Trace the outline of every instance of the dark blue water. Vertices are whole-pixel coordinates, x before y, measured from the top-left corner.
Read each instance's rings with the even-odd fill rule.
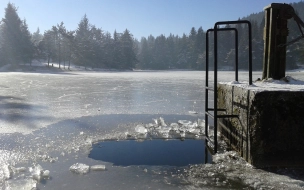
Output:
[[[133,141],[107,141],[101,142],[94,144],[92,149],[89,155],[89,157],[96,160],[100,160],[113,163],[115,165],[121,166],[138,165],[157,165],[180,166],[185,166],[191,164],[211,163],[211,156],[209,152],[205,150],[205,140],[193,140],[187,139],[183,141],[177,140],[149,140],[141,142]]]

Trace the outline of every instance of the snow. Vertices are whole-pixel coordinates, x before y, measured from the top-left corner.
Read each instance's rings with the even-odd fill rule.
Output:
[[[255,92],[266,91],[304,91],[304,81],[298,80],[290,76],[286,76],[280,80],[275,80],[271,78],[258,81],[255,82],[251,85],[249,85],[247,81],[239,82],[235,81],[227,82],[221,82],[221,84],[225,84],[240,87],[248,90],[257,91]]]

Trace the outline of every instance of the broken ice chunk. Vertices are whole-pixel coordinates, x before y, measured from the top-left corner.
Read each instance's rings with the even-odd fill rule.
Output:
[[[80,163],[75,163],[77,164],[74,164],[68,169],[72,172],[78,174],[87,174],[89,171],[90,167],[88,165]]]
[[[176,131],[179,129],[179,125],[176,123],[172,123],[170,124],[171,130]]]
[[[145,126],[147,129],[154,128],[154,125],[151,123],[147,124]]]
[[[187,126],[184,126],[186,130],[186,132],[192,133],[196,133],[197,123],[195,122],[196,123],[185,125]]]
[[[181,131],[180,134],[181,138],[185,138],[186,134],[184,131]]]
[[[203,119],[198,119],[198,122],[197,123],[199,127],[205,127],[205,120]]]
[[[179,120],[178,123],[182,125],[187,125],[192,124],[192,122],[187,120]]]
[[[47,179],[50,177],[50,171],[48,170],[43,170],[43,169],[38,163],[36,166],[32,167],[29,168],[29,170],[32,174],[32,178],[37,181],[39,182],[42,179],[40,178]]]
[[[102,171],[106,170],[106,166],[104,165],[94,165],[89,168],[93,171]]]
[[[21,172],[25,172],[26,170],[26,168],[24,167],[18,167],[20,168],[15,168],[15,172],[17,173]]]
[[[50,171],[48,170],[46,170],[42,172],[42,176],[44,179],[48,179],[50,176]]]
[[[172,129],[169,127],[161,127],[163,128],[159,129],[159,132],[162,133],[170,133],[168,132]]]
[[[11,189],[9,190],[13,189],[12,190],[14,189],[19,190],[24,189],[28,190],[27,189],[33,190],[31,189],[37,189],[36,186],[37,186],[37,182],[35,180],[31,179],[21,179],[17,180],[10,180],[6,181],[6,185],[5,189]]]
[[[196,130],[193,125],[189,125],[186,127],[186,131],[190,133],[192,133]]]
[[[169,133],[171,129],[171,127],[161,127],[163,128],[159,129],[159,132],[162,137],[167,138],[169,137]]]
[[[163,127],[167,126],[167,125],[162,117],[160,117],[159,120],[160,125]]]
[[[4,165],[3,164],[2,169],[3,174],[1,175],[3,175],[5,179],[7,179],[11,178],[12,172],[12,170],[10,166],[8,165]]]
[[[146,128],[142,125],[138,125],[135,127],[135,131],[138,133],[142,134],[146,134],[148,132]]]
[[[158,118],[160,119],[153,119],[156,125],[160,126],[164,126],[162,127],[166,126],[167,126],[167,125],[162,117]]]

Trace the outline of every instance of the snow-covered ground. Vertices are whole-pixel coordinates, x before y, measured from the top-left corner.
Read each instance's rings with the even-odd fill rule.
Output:
[[[34,188],[43,189],[217,189],[221,188],[240,189],[300,189],[304,187],[303,174],[297,170],[280,169],[272,172],[255,169],[233,152],[223,152],[213,157],[213,164],[190,165],[186,167],[152,166],[139,166],[119,167],[106,162],[90,159],[88,155],[92,147],[92,143],[108,139],[114,140],[137,139],[151,137],[173,138],[180,137],[201,139],[204,126],[198,119],[203,119],[204,105],[204,85],[205,73],[200,71],[171,71],[129,72],[85,72],[76,70],[69,72],[0,72],[0,79],[0,146],[0,188],[5,189],[30,189]],[[219,81],[233,82],[233,72],[224,72],[219,72]],[[304,79],[303,72],[289,72],[293,79]],[[240,72],[240,82],[248,78],[246,72]],[[254,72],[253,79],[261,78],[261,72]],[[174,136],[169,132],[175,131]]]

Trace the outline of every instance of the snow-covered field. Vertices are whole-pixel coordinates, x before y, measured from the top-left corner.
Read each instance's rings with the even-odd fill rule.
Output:
[[[304,187],[303,174],[297,170],[292,171],[283,169],[272,172],[255,169],[232,152],[224,152],[213,157],[213,164],[192,165],[187,167],[157,166],[139,166],[119,167],[106,162],[90,159],[88,155],[92,147],[92,143],[107,139],[117,140],[145,138],[147,134],[157,134],[164,138],[187,137],[200,139],[203,126],[197,119],[203,119],[204,105],[204,72],[198,71],[161,71],[139,72],[90,72],[73,71],[71,72],[48,72],[40,73],[4,72],[0,73],[0,176],[0,188],[5,189],[161,189],[216,189],[220,188],[241,189],[300,189]],[[233,72],[219,72],[219,81],[233,81]],[[302,71],[287,73],[295,79],[304,79]],[[247,73],[243,71],[240,75],[240,81],[247,80]],[[180,132],[173,137],[167,132],[173,129]],[[254,73],[253,79],[261,78],[261,72]],[[284,87],[288,84],[281,82]]]

